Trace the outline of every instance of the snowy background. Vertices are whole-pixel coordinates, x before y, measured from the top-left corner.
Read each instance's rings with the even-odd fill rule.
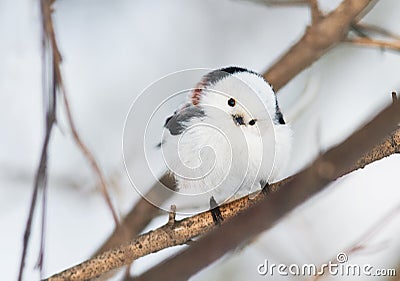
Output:
[[[236,64],[261,72],[266,69],[302,35],[310,20],[309,10],[304,7],[268,7],[250,2],[229,0],[211,1],[152,1],[60,0],[55,3],[54,22],[63,59],[62,69],[73,113],[79,132],[98,160],[107,176],[114,180],[112,195],[114,204],[123,215],[139,197],[128,181],[122,166],[122,131],[125,117],[134,98],[151,82],[171,72],[189,68],[215,68]],[[21,251],[22,240],[43,133],[43,116],[41,90],[40,26],[37,0],[0,0],[0,259],[1,280],[16,280]],[[303,205],[250,246],[224,258],[194,276],[192,280],[263,280],[267,278],[257,274],[257,266],[266,259],[273,263],[324,263],[355,242],[370,228],[400,204],[398,172],[400,165],[400,155],[394,155],[336,181],[329,189]],[[333,49],[309,69],[298,76],[279,92],[278,99],[294,130],[294,149],[289,174],[293,173],[311,161],[319,151],[323,151],[342,140],[391,101],[390,91],[400,89],[400,56],[397,52],[357,47],[343,44]],[[48,212],[46,235],[45,277],[88,258],[113,230],[113,221],[100,193],[96,190],[96,179],[71,137],[63,113],[59,112],[59,123],[53,135],[50,150]],[[364,248],[348,258],[350,263],[362,264],[368,263],[377,268],[394,268],[400,264],[398,234],[400,230],[400,216],[396,214],[393,219],[379,226],[377,234],[363,244]],[[395,0],[381,0],[363,20],[400,34],[400,2]],[[35,280],[40,277],[34,268],[39,247],[40,220],[37,212],[24,280]],[[138,274],[181,247],[176,247],[141,259],[134,263],[131,273]],[[291,116],[300,100],[309,100],[301,114]],[[322,0],[324,10],[328,10],[341,1]],[[165,215],[149,225],[149,230],[165,222]],[[331,277],[327,280],[342,280],[344,277]],[[133,152],[129,160],[137,161]],[[284,279],[274,275],[271,280]],[[305,277],[291,277],[302,281]]]

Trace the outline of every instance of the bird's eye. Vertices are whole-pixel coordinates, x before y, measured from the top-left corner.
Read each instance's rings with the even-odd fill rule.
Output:
[[[251,126],[255,125],[255,124],[257,120],[255,119],[253,119],[249,121],[249,125]]]
[[[235,99],[231,98],[228,100],[228,105],[232,107],[234,107],[236,103]]]

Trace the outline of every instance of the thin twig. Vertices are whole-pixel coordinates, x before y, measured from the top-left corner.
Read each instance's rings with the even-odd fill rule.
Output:
[[[40,0],[40,9],[42,32],[42,82],[44,103],[46,108],[45,133],[38,169],[36,173],[30,207],[23,240],[23,247],[18,276],[18,281],[22,280],[26,257],[32,225],[33,216],[36,206],[39,191],[42,191],[41,237],[40,242],[40,250],[37,265],[40,270],[40,275],[42,275],[42,271],[44,256],[46,208],[47,180],[47,171],[48,149],[52,130],[56,121],[56,108],[57,92],[62,92],[64,97],[68,118],[73,132],[74,138],[83,151],[88,151],[80,140],[75,128],[69,108],[60,68],[62,58],[57,45],[52,19],[52,5],[55,0]],[[116,214],[110,203],[109,197],[106,191],[103,193],[112,212],[115,221],[118,222]],[[101,181],[104,187],[104,176]],[[86,156],[91,153],[84,153]],[[92,156],[92,162],[95,162]],[[96,173],[99,174],[99,168]]]
[[[33,215],[36,207],[38,193],[41,188],[43,193],[44,185],[48,182],[46,181],[47,173],[47,152],[50,138],[53,125],[52,124],[50,128],[46,129],[46,133],[44,142],[42,146],[41,158],[40,159],[38,169],[36,173],[32,197],[30,205],[29,213],[24,234],[23,243],[23,247],[20,264],[19,271],[18,281],[21,281],[22,279],[24,269],[27,250],[29,243],[32,226]]]
[[[318,0],[309,0],[310,9],[311,11],[312,23],[313,25],[318,23],[323,17],[323,15],[320,9],[319,8]]]
[[[51,5],[53,4],[54,0],[42,0],[47,1],[48,5],[45,11],[46,19],[46,30],[49,40],[50,40],[53,53],[53,65],[56,83],[58,88],[62,94],[68,121],[71,129],[73,138],[75,142],[90,164],[94,172],[97,176],[100,182],[101,190],[104,197],[107,205],[112,215],[115,225],[118,226],[119,224],[118,216],[112,204],[112,202],[107,189],[107,183],[105,177],[102,172],[97,162],[87,146],[83,142],[80,137],[77,131],[72,115],[62,75],[60,66],[62,61],[62,57],[58,48],[51,15],[52,11]]]
[[[90,164],[94,172],[99,179],[102,193],[104,197],[108,207],[111,213],[116,226],[118,226],[119,222],[117,214],[113,206],[107,189],[107,185],[105,177],[102,172],[93,155],[88,148],[83,142],[80,137],[77,131],[72,115],[66,92],[65,86],[63,82],[63,78],[61,72],[61,66],[62,59],[57,43],[55,34],[51,15],[52,11],[51,5],[55,0],[42,0],[48,2],[46,13],[46,31],[49,39],[51,43],[53,54],[53,63],[55,78],[57,86],[61,93],[62,93],[68,120],[72,133],[73,138],[75,142]]]
[[[366,37],[359,37],[355,38],[348,38],[343,41],[345,42],[357,45],[369,47],[378,47],[384,49],[391,49],[396,51],[400,51],[400,40],[398,41],[391,41],[379,40]]]
[[[112,234],[95,253],[94,257],[106,251],[116,247],[129,241],[137,236],[160,211],[159,208],[148,202],[145,198],[153,198],[160,194],[157,190],[161,189],[161,185],[174,189],[175,183],[173,177],[169,174],[165,174],[159,181],[153,185],[147,194],[139,199],[139,200],[123,219],[120,226],[116,228]],[[167,198],[156,198],[157,203],[164,202]]]
[[[24,233],[23,244],[18,277],[18,281],[22,280],[25,265],[25,261],[31,233],[33,217],[37,202],[38,193],[42,191],[42,212],[41,243],[38,261],[37,264],[42,276],[42,270],[44,251],[44,233],[45,223],[44,225],[46,207],[47,175],[48,148],[53,127],[56,120],[56,107],[57,89],[59,85],[55,72],[54,60],[58,59],[54,55],[55,51],[49,41],[50,40],[49,33],[50,26],[49,19],[51,1],[41,0],[40,5],[42,48],[42,93],[46,112],[45,121],[45,135],[38,167],[35,177],[33,188],[33,192],[25,230]],[[50,56],[49,61],[45,60]]]
[[[364,34],[369,33],[375,34],[383,36],[390,38],[388,39],[400,40],[400,36],[386,29],[379,26],[374,25],[365,23],[361,23],[360,22],[356,23],[353,23],[352,26],[353,27],[364,33]]]
[[[72,116],[70,106],[67,97],[66,93],[63,89],[63,98],[68,121],[70,126],[74,141],[80,149],[90,164],[94,172],[98,178],[100,182],[101,191],[108,207],[111,213],[116,227],[120,226],[119,225],[119,221],[118,216],[112,203],[107,187],[107,182],[94,156],[90,151],[88,147],[84,144],[80,137],[78,133]]]

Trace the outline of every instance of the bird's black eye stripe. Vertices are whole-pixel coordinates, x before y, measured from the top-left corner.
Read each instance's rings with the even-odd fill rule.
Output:
[[[257,120],[255,119],[253,119],[249,121],[249,125],[253,126],[253,124],[254,126]]]
[[[232,107],[234,107],[236,103],[235,99],[231,98],[228,100],[228,105]]]

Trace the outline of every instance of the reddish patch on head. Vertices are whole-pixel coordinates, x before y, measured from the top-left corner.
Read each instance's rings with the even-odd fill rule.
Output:
[[[203,89],[205,88],[205,83],[204,81],[200,81],[196,86],[192,93],[191,100],[193,105],[198,105],[200,101]]]
[[[193,105],[197,105],[199,104],[202,90],[201,88],[196,88],[195,90],[194,88],[191,99]]]

